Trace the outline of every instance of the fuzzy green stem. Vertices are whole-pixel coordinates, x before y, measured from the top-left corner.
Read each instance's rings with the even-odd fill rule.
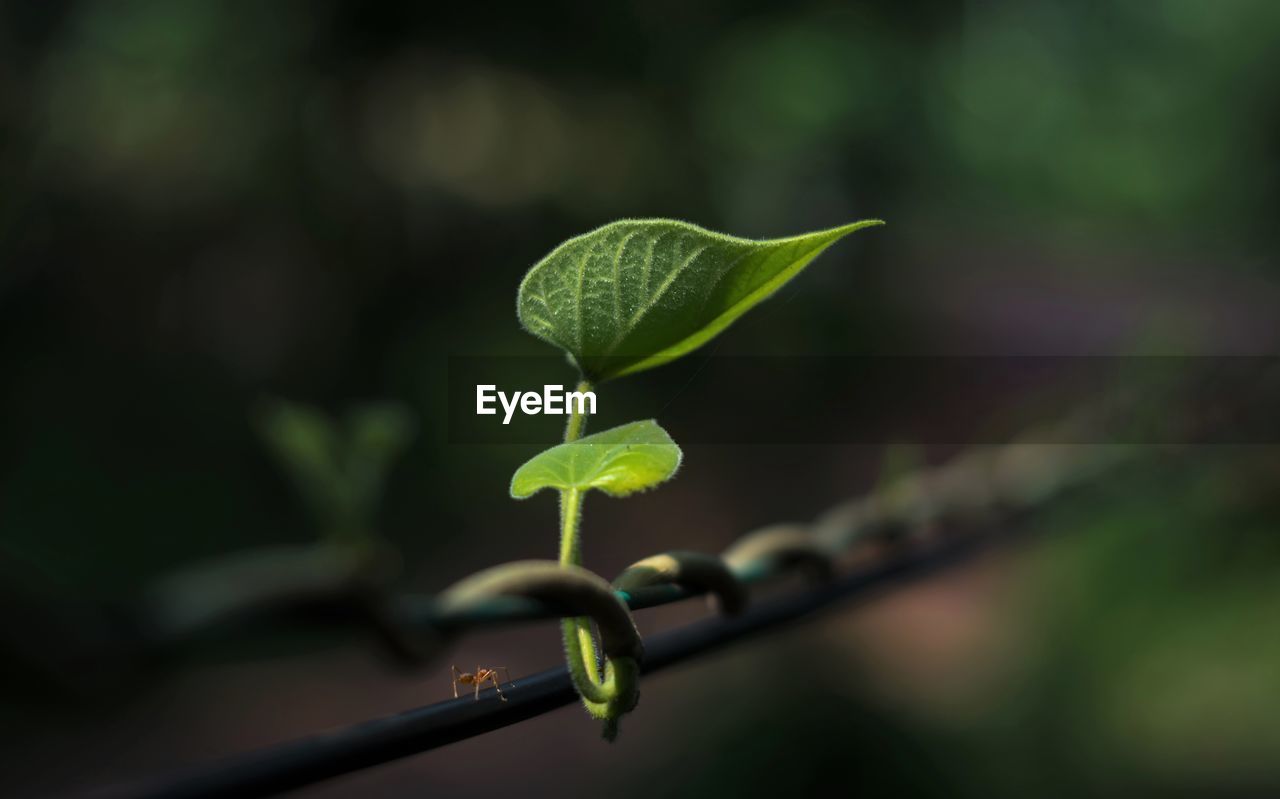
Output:
[[[570,402],[570,417],[566,425],[563,441],[567,443],[579,439],[585,428],[587,414],[581,412],[581,404],[574,406]],[[590,391],[592,387],[590,382],[584,379],[580,381],[575,390],[578,393],[585,393]]]
[[[572,679],[590,715],[605,722],[605,737],[611,741],[617,734],[617,719],[635,703],[638,665],[632,658],[620,658],[607,661],[602,675],[599,666],[597,650],[591,631],[589,617],[562,619],[562,633],[567,663]],[[559,562],[563,565],[582,566],[580,530],[584,493],[576,488],[561,491],[560,513],[561,527]],[[577,440],[583,435],[587,414],[582,412],[580,407],[572,407],[564,435],[565,443]],[[590,381],[582,380],[575,390],[584,393],[591,390]]]
[[[590,633],[589,619],[585,617],[562,619],[562,630],[568,665],[575,684],[585,701],[604,703],[608,701],[598,674],[596,647]],[[582,558],[579,533],[583,492],[577,489],[568,489],[561,492],[560,514],[561,518],[560,565],[580,566]]]
[[[572,488],[560,491],[560,518],[561,522],[559,560],[562,565],[581,566],[580,523],[584,494],[580,489]]]

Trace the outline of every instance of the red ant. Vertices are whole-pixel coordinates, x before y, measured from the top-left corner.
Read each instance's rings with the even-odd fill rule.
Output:
[[[461,672],[454,664],[452,668],[453,676],[453,693],[455,698],[459,698],[458,687],[459,683],[466,685],[471,684],[475,685],[475,699],[479,700],[479,692],[484,683],[491,682],[497,691],[498,695],[503,702],[508,701],[501,690],[496,671],[500,670],[505,674],[507,684],[511,682],[506,666],[500,666],[489,669],[477,666],[475,673]]]

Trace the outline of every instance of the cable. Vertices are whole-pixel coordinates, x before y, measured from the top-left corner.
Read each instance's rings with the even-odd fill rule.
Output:
[[[536,561],[502,564],[470,576],[435,597],[407,596],[377,604],[371,612],[420,662],[443,650],[461,634],[480,627],[588,614],[619,642],[644,651],[641,672],[649,673],[751,635],[809,615],[847,597],[862,596],[953,562],[1008,534],[1010,524],[1053,497],[1098,476],[1126,458],[1112,448],[1027,447],[1016,444],[965,453],[945,465],[903,477],[887,488],[833,508],[809,525],[774,525],[743,536],[719,557],[675,551],[638,561],[611,584],[589,572]],[[462,697],[330,733],[297,740],[137,785],[110,788],[92,795],[107,797],[241,797],[266,796],[443,746],[546,713],[578,699],[567,669],[561,667],[523,678],[505,691],[508,702],[498,701],[492,688],[478,701]],[[717,594],[722,615],[640,640],[628,612],[684,600],[707,592]],[[750,606],[737,616],[746,601],[744,586],[802,570],[821,580],[817,588]],[[836,576],[837,560],[868,544],[879,548],[876,561]],[[938,538],[929,531],[956,529],[988,531]]]
[[[578,701],[567,670],[561,666],[526,677],[505,691],[508,701],[502,703],[491,688],[482,693],[480,702],[468,697],[442,702],[338,730],[285,743],[140,784],[111,788],[92,795],[107,799],[134,797],[138,799],[206,799],[267,796],[430,750],[533,718]],[[736,618],[713,617],[648,637],[642,672],[649,674],[783,624],[809,617],[845,598],[865,599],[896,584],[925,575],[977,553],[1008,533],[952,537],[937,545],[892,556],[813,589],[758,604]]]

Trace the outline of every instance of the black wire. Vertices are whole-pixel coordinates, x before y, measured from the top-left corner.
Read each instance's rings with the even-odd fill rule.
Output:
[[[163,778],[134,785],[112,787],[92,795],[102,797],[135,797],[139,799],[203,799],[268,796],[441,747],[550,712],[578,700],[567,670],[561,666],[523,678],[504,691],[509,701],[501,702],[491,688],[482,693],[479,702],[470,697],[446,701],[203,765]],[[955,537],[925,550],[908,552],[860,569],[812,590],[760,603],[738,617],[706,619],[646,638],[642,672],[650,673],[787,622],[810,616],[850,596],[864,599],[899,582],[925,575],[983,549],[996,535]]]

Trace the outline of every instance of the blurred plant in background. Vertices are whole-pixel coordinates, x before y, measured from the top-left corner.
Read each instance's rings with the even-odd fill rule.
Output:
[[[275,399],[262,405],[256,419],[263,438],[292,480],[325,536],[331,543],[350,546],[377,540],[375,514],[391,463],[408,447],[415,427],[407,410],[393,403],[367,404],[350,411],[341,426],[316,409]]]

